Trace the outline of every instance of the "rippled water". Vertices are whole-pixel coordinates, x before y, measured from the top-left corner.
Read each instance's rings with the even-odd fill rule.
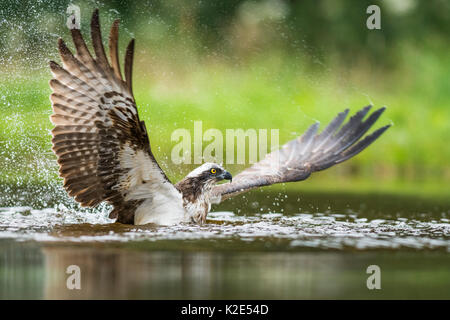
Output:
[[[59,189],[16,189],[6,188],[0,194],[0,298],[124,298],[237,299],[358,298],[450,298],[450,200],[441,198],[433,199],[387,195],[304,193],[268,190],[253,193],[223,203],[210,213],[206,224],[201,226],[189,224],[166,227],[121,225],[107,218],[109,208],[103,207],[92,210],[81,209],[71,201]],[[83,274],[83,291],[69,291],[66,286],[66,267],[74,264],[80,266]],[[376,292],[368,290],[366,268],[373,264],[379,265],[383,275],[383,290]]]
[[[423,199],[414,197],[379,195],[323,194],[301,194],[294,192],[257,192],[225,202],[208,215],[207,223],[202,226],[187,224],[168,227],[144,226],[130,226],[118,224],[107,218],[109,208],[103,207],[91,210],[81,209],[58,188],[43,189],[37,187],[28,189],[5,189],[0,200],[0,239],[31,240],[42,242],[117,242],[124,243],[132,241],[144,242],[155,249],[161,241],[170,246],[170,241],[199,241],[207,247],[217,245],[217,241],[226,246],[230,241],[243,242],[261,249],[275,247],[291,250],[314,249],[331,249],[335,250],[358,249],[396,249],[409,248],[417,250],[438,249],[450,252],[450,201],[446,199]]]
[[[8,238],[20,240],[33,240],[45,242],[110,242],[180,240],[232,240],[283,243],[289,248],[323,248],[340,249],[351,248],[362,249],[385,248],[444,249],[450,252],[450,222],[448,218],[425,220],[403,218],[389,219],[371,219],[360,217],[356,214],[335,213],[329,214],[320,213],[308,214],[301,213],[288,215],[276,213],[237,215],[232,212],[212,212],[208,217],[207,223],[201,226],[188,224],[167,227],[145,226],[141,227],[112,224],[113,220],[108,219],[105,213],[90,213],[50,208],[44,209],[34,209],[30,207],[0,207],[0,238]]]

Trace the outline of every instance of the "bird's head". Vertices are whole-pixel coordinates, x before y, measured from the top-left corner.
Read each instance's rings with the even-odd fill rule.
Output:
[[[221,165],[213,163],[205,163],[192,171],[182,180],[176,184],[176,188],[183,193],[183,195],[188,201],[193,202],[197,199],[200,194],[210,191],[213,185],[218,182],[224,180],[232,180],[232,175],[221,166]]]
[[[187,209],[193,221],[199,223],[204,223],[206,219],[206,216],[209,211],[211,204],[211,199],[210,199],[212,188],[214,184],[225,179],[232,181],[232,175],[221,166],[214,163],[205,163],[191,172],[183,179],[174,186],[182,193],[185,206]]]
[[[220,165],[215,163],[205,163],[198,167],[189,173],[186,177],[186,179],[192,180],[196,182],[200,186],[208,185],[212,185],[216,183],[225,179],[231,181],[233,176]]]

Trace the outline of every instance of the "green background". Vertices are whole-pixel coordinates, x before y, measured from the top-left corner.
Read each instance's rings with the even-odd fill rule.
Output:
[[[169,154],[175,143],[169,139],[174,129],[185,128],[193,133],[193,121],[203,120],[203,129],[216,128],[223,131],[230,128],[280,129],[280,144],[294,138],[318,119],[324,125],[346,107],[353,112],[368,104],[388,107],[375,127],[391,123],[392,127],[379,140],[357,157],[341,165],[314,175],[308,182],[288,185],[292,189],[346,190],[358,192],[386,192],[449,196],[450,160],[450,106],[449,3],[445,1],[278,1],[274,0],[256,1],[172,1],[110,1],[107,5],[96,1],[74,1],[81,9],[81,30],[89,39],[89,19],[94,8],[99,8],[105,46],[110,25],[114,19],[120,18],[120,54],[122,58],[127,43],[133,36],[136,40],[134,71],[134,92],[141,116],[146,122],[155,156],[174,182],[193,169],[193,165],[172,165]],[[40,183],[59,183],[55,158],[51,151],[50,94],[48,60],[60,61],[56,47],[57,38],[62,37],[73,48],[66,25],[68,1],[3,1],[0,5],[0,150],[0,182],[17,184]],[[381,30],[368,30],[366,26],[366,7],[375,3],[381,7]],[[227,169],[235,175],[243,166],[229,165]]]

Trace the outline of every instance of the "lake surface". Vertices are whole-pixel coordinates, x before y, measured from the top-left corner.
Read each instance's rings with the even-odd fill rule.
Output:
[[[281,192],[270,189],[263,192],[257,191],[229,201],[213,209],[206,224],[201,226],[187,224],[170,227],[117,225],[107,218],[108,208],[102,207],[95,210],[82,210],[69,200],[60,189],[47,187],[21,188],[2,186],[0,192],[0,298],[77,299],[125,298],[150,299],[342,299],[352,298],[450,299],[450,199],[425,199],[403,196]],[[81,271],[81,290],[68,290],[66,268],[71,265],[78,265]],[[369,265],[378,265],[381,271],[381,290],[368,290],[366,283],[369,276],[366,271]]]

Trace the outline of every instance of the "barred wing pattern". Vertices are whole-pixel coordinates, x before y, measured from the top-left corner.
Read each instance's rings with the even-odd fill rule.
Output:
[[[64,186],[68,193],[83,206],[93,207],[103,201],[114,205],[114,209],[109,216],[123,223],[133,223],[134,210],[144,198],[151,198],[153,193],[162,192],[173,194],[177,192],[157,163],[151,151],[148,136],[144,122],[140,121],[131,86],[134,39],[129,44],[126,51],[124,68],[125,80],[122,79],[118,57],[118,20],[114,21],[110,34],[109,43],[110,65],[104,51],[100,29],[98,11],[96,10],[91,19],[91,36],[96,58],[92,58],[79,29],[70,30],[77,53],[75,57],[60,38],[58,44],[63,67],[52,61],[50,67],[54,78],[49,82],[53,92],[50,97],[53,110],[51,121],[56,125],[52,132],[53,150],[58,158],[60,176],[64,178]]]
[[[283,145],[281,149],[268,154],[265,158],[234,177],[232,183],[218,185],[213,188],[213,197],[215,204],[231,197],[258,187],[279,183],[299,181],[307,179],[312,172],[323,170],[342,162],[356,155],[366,148],[391,126],[389,125],[380,128],[361,139],[383,112],[385,108],[378,109],[363,121],[372,106],[367,106],[352,116],[348,122],[341,127],[349,111],[348,109],[338,114],[322,132],[318,135],[319,124],[318,122],[310,126],[308,130],[301,136]]]

